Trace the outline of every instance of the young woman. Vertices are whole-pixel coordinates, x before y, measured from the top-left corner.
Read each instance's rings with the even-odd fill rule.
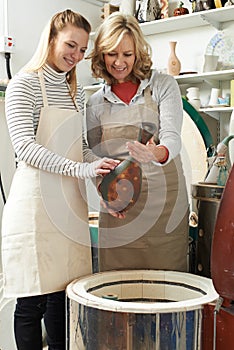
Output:
[[[101,25],[96,34],[93,50],[90,55],[93,74],[95,78],[103,78],[105,82],[104,86],[90,97],[86,112],[88,144],[98,156],[109,156],[124,159],[130,155],[141,163],[143,175],[140,196],[134,206],[127,211],[116,212],[105,203],[105,209],[101,208],[99,224],[99,265],[101,271],[116,269],[158,269],[187,271],[188,223],[188,202],[186,186],[180,157],[181,143],[181,129],[183,116],[182,101],[178,85],[173,77],[152,71],[151,48],[145,40],[136,18],[115,11]],[[152,139],[145,145],[137,141],[138,134],[143,122],[150,122],[155,124],[157,129]]]
[[[100,159],[90,163],[82,163],[84,157],[89,162],[96,159],[83,141],[82,122],[84,106],[84,92],[76,77],[76,64],[82,60],[86,51],[91,28],[89,23],[83,16],[70,10],[66,10],[53,16],[43,33],[37,51],[29,63],[11,80],[6,92],[6,114],[10,135],[17,158],[18,165],[4,210],[2,222],[2,250],[5,297],[17,297],[17,302],[14,317],[15,338],[18,350],[42,350],[41,320],[43,316],[47,334],[47,342],[50,350],[65,350],[65,289],[67,284],[77,277],[91,273],[91,263],[87,203],[86,202],[84,184],[81,179],[88,178],[107,173],[119,162],[106,158]]]

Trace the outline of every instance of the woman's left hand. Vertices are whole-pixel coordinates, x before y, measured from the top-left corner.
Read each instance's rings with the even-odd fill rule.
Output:
[[[127,142],[126,145],[130,155],[139,162],[144,163],[146,163],[157,160],[155,158],[154,151],[156,146],[152,138],[146,145],[143,144],[137,141],[131,142]]]

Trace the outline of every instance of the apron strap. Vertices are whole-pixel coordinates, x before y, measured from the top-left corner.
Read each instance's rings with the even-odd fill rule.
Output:
[[[157,101],[153,101],[152,96],[152,92],[150,88],[150,86],[146,87],[146,88],[144,92],[144,96],[146,105],[149,106],[152,104],[152,100],[155,105],[156,103],[157,109],[158,107],[158,106],[156,102]]]
[[[66,81],[66,84],[69,91],[69,93],[71,97],[73,103],[77,112],[79,112],[79,108],[77,103],[75,99],[75,98],[72,97],[71,90],[69,83]]]
[[[159,113],[158,104],[157,102],[153,100],[152,96],[152,92],[150,88],[150,86],[146,87],[146,88],[144,92],[145,103],[148,107],[149,108],[154,111],[158,113]],[[157,133],[154,138],[154,141],[158,146],[159,142],[158,133]]]
[[[43,99],[43,103],[44,107],[48,107],[48,101],[45,87],[45,83],[42,69],[41,68],[38,72],[39,79],[41,87],[42,95]]]

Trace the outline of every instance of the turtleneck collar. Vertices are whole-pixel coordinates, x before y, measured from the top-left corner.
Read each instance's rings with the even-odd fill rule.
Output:
[[[66,80],[66,78],[67,72],[64,72],[60,73],[56,71],[47,64],[46,63],[43,67],[43,73],[45,80],[46,80],[51,83],[58,84],[64,83]]]

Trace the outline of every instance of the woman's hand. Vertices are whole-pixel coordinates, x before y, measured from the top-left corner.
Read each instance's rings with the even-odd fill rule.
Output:
[[[117,212],[112,209],[108,206],[108,203],[101,198],[100,203],[104,209],[105,208],[108,212],[109,214],[115,217],[120,219],[124,219],[126,216],[126,212],[122,211],[123,212]]]
[[[111,170],[115,169],[115,168],[119,163],[120,162],[119,160],[115,160],[110,158],[105,157],[101,159],[97,161],[96,160],[96,164],[95,169],[96,175],[104,175],[108,174]]]
[[[143,144],[137,141],[131,142],[127,142],[126,145],[130,155],[139,162],[143,163],[147,163],[153,161],[159,162],[163,164],[163,163],[167,161],[169,154],[168,150],[165,146],[161,145],[156,145],[152,137],[145,146],[144,144]]]
[[[156,147],[155,143],[154,142],[152,138],[146,145],[143,144],[137,141],[131,142],[127,142],[126,145],[130,155],[139,162],[143,163],[147,163],[151,161],[155,161],[156,159],[153,151]]]

